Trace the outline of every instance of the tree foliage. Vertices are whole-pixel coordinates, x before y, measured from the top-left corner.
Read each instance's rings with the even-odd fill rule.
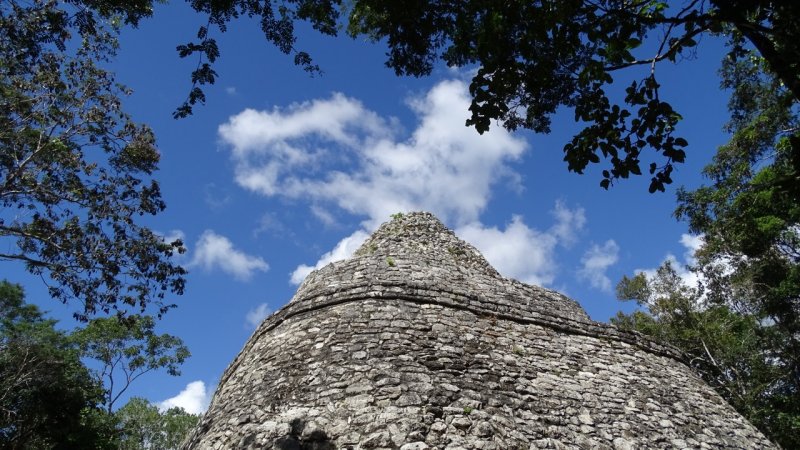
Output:
[[[113,405],[135,380],[145,373],[164,368],[172,375],[178,375],[178,366],[190,355],[181,341],[173,336],[155,334],[153,318],[139,317],[122,322],[115,317],[91,320],[86,327],[69,334],[55,329],[56,320],[46,319],[36,306],[25,303],[22,287],[3,280],[0,284],[0,447],[14,449],[44,448],[67,449],[115,449],[119,448],[174,449],[199,418],[175,407],[163,413],[142,399],[134,398],[125,406],[114,413]],[[100,364],[100,370],[89,370],[81,359],[93,359]]]
[[[722,72],[724,85],[733,90],[730,106],[733,117],[728,127],[732,134],[730,142],[720,148],[713,161],[704,171],[711,184],[691,192],[684,190],[679,191],[677,216],[688,221],[691,231],[704,234],[706,243],[698,256],[701,268],[708,278],[721,284],[712,292],[721,294],[746,295],[753,299],[755,309],[785,330],[793,346],[798,344],[800,333],[800,206],[800,155],[795,151],[800,143],[800,119],[797,106],[791,94],[779,81],[764,70],[764,61],[755,55],[746,53],[740,57],[727,59]],[[721,274],[715,261],[725,261],[733,270]]]
[[[773,434],[800,436],[800,294],[800,151],[800,120],[795,92],[770,69],[767,61],[756,53],[743,50],[728,56],[721,71],[723,86],[731,90],[731,120],[728,126],[732,139],[719,149],[713,161],[703,172],[711,183],[693,191],[679,190],[677,216],[688,221],[691,231],[704,234],[705,245],[698,253],[698,271],[706,281],[709,301],[716,305],[730,305],[752,316],[760,323],[768,325],[760,351],[771,359],[780,372],[769,386],[769,397],[777,406],[757,419]],[[784,444],[788,448],[800,446],[796,437]]]
[[[177,450],[183,441],[199,420],[200,416],[187,413],[181,408],[171,408],[163,412],[143,398],[134,397],[129,400],[127,404],[116,412],[116,416],[120,422],[121,432],[119,450]]]
[[[180,338],[166,334],[158,335],[154,330],[155,322],[151,316],[133,316],[122,322],[117,317],[92,319],[84,328],[76,330],[71,337],[83,357],[90,358],[99,363],[101,369],[97,370],[97,377],[105,386],[103,403],[108,413],[112,413],[114,404],[128,389],[132,383],[146,373],[165,368],[167,373],[174,376],[180,375],[179,367],[191,354]]]
[[[156,214],[165,208],[156,182],[150,178],[160,158],[151,129],[135,123],[122,109],[120,97],[127,93],[101,65],[114,54],[116,46],[115,30],[105,23],[134,24],[150,14],[152,1],[76,1],[64,3],[52,0],[8,1],[0,3],[0,190],[0,240],[7,243],[0,252],[0,259],[24,262],[27,270],[48,280],[51,297],[65,302],[75,299],[83,303],[75,317],[85,320],[98,312],[144,310],[152,303],[160,315],[172,305],[164,302],[167,292],[183,293],[185,271],[170,260],[174,251],[184,251],[180,241],[168,243],[138,221],[140,216]]]
[[[0,284],[0,447],[11,449],[50,448],[64,449],[73,448],[114,448],[114,420],[98,407],[102,397],[102,388],[82,363],[78,352],[65,334],[55,329],[55,321],[46,319],[34,305],[25,305],[22,287],[3,281]]]
[[[316,30],[326,35],[336,35],[340,10],[341,0],[289,0],[274,3],[270,0],[188,0],[194,9],[208,17],[207,25],[199,27],[196,40],[177,46],[177,50],[181,58],[198,54],[198,64],[191,74],[192,87],[186,100],[174,113],[174,117],[183,118],[192,114],[194,105],[205,102],[205,95],[201,86],[215,83],[217,74],[212,65],[220,55],[216,40],[210,33],[214,27],[221,32],[225,32],[229,22],[242,16],[257,17],[265,39],[284,54],[293,54],[294,63],[311,74],[320,73],[321,69],[312,60],[311,56],[306,52],[296,48],[295,22],[308,22]]]
[[[601,157],[610,159],[611,168],[603,172],[602,186],[607,188],[614,180],[641,173],[643,150],[649,147],[662,155],[662,161],[649,163],[649,171],[653,176],[649,190],[664,190],[664,185],[671,182],[672,164],[683,162],[687,141],[674,133],[680,116],[659,93],[657,65],[663,61],[675,61],[692,54],[702,34],[736,34],[751,41],[788,86],[792,86],[796,101],[800,96],[800,51],[798,47],[800,7],[796,2],[718,0],[691,0],[679,6],[662,1],[594,1],[590,0],[514,2],[484,1],[452,2],[387,2],[380,0],[356,1],[349,28],[352,34],[366,33],[377,39],[387,39],[390,49],[388,64],[400,74],[427,75],[439,58],[451,66],[478,65],[470,87],[472,117],[466,122],[481,132],[488,130],[491,122],[499,119],[507,129],[528,128],[538,132],[549,132],[551,115],[561,106],[571,107],[584,127],[563,149],[570,170],[581,173],[589,163],[598,163]],[[608,93],[617,72],[642,65],[650,70],[631,72],[632,76],[642,76],[626,88],[623,102],[616,102]],[[732,51],[743,43],[737,39]]]
[[[701,291],[686,288],[670,267],[662,267],[652,280],[640,274],[631,279],[624,278],[618,287],[620,298],[631,298],[648,307],[649,311],[617,316],[615,323],[662,339],[686,351],[700,374],[740,411],[771,438],[786,448],[800,448],[800,273],[800,120],[796,93],[761,54],[741,46],[727,55],[720,72],[723,87],[731,91],[729,132],[731,140],[719,148],[712,162],[703,170],[710,183],[693,191],[680,189],[676,216],[687,221],[692,232],[703,235],[704,244],[696,254],[695,272],[702,282]],[[732,40],[741,42],[744,36],[733,36]]]
[[[299,0],[282,2],[239,0],[192,0],[195,9],[209,15],[209,24],[224,32],[229,22],[240,15],[259,16],[266,38],[285,53],[294,52],[296,62],[313,71],[317,69],[307,53],[295,50],[294,22],[307,21],[323,34],[337,34],[336,21],[344,19],[350,36],[365,36],[389,45],[386,64],[399,75],[426,76],[440,60],[452,67],[476,68],[470,87],[472,99],[468,124],[483,134],[495,120],[510,130],[523,128],[549,133],[552,117],[560,107],[570,108],[583,128],[563,148],[569,170],[581,173],[591,164],[606,158],[610,164],[602,173],[601,187],[607,188],[616,180],[650,171],[650,192],[663,191],[671,179],[674,164],[685,161],[688,142],[675,131],[681,116],[661,94],[657,68],[661,62],[676,62],[696,54],[698,41],[705,35],[729,35],[732,55],[749,46],[755,48],[770,69],[798,102],[800,96],[800,3],[762,0],[690,0],[679,5],[657,0],[620,1],[614,0],[526,1],[471,0],[434,2],[418,0],[400,2],[380,0]],[[200,85],[216,81],[212,65],[220,53],[207,25],[199,30],[198,41],[177,47],[181,57],[200,52],[200,63],[192,75],[193,87],[188,100],[176,112],[176,118],[191,114],[191,106],[206,99]],[[615,78],[633,79],[622,98],[613,95]],[[654,150],[659,156],[647,156],[646,149]]]
[[[641,272],[632,278],[624,277],[617,286],[617,296],[623,300],[633,300],[646,309],[627,314],[620,312],[611,321],[620,328],[638,331],[681,349],[697,373],[737,410],[765,433],[768,437],[786,448],[796,448],[800,443],[800,412],[797,380],[793,378],[791,363],[776,344],[783,336],[778,328],[747,311],[738,310],[728,304],[711,301],[698,289],[685,284],[672,265],[668,261],[658,269],[655,275],[649,278]]]
[[[561,107],[571,109],[582,128],[563,148],[569,170],[581,173],[591,164],[608,160],[600,185],[607,189],[615,181],[648,171],[651,176],[650,192],[663,191],[672,180],[674,165],[685,161],[688,142],[675,130],[682,117],[660,93],[658,65],[696,56],[698,41],[705,35],[727,35],[731,55],[739,54],[746,48],[753,48],[765,62],[765,66],[786,88],[795,103],[800,99],[800,3],[763,0],[689,0],[679,6],[658,0],[618,1],[614,0],[516,1],[473,0],[437,2],[422,1],[342,0],[188,0],[193,9],[207,17],[206,25],[200,26],[195,39],[177,46],[179,57],[197,57],[197,67],[191,73],[192,86],[185,102],[173,112],[176,118],[191,115],[194,106],[205,101],[203,85],[215,83],[218,75],[213,66],[221,53],[214,34],[225,32],[234,20],[243,17],[257,18],[266,40],[285,54],[293,54],[295,63],[313,74],[321,71],[308,53],[297,48],[296,26],[304,22],[324,35],[336,35],[343,26],[352,37],[363,36],[388,44],[387,65],[399,75],[426,76],[440,60],[450,66],[475,68],[470,88],[472,99],[468,124],[483,134],[495,121],[510,129],[524,128],[549,133],[552,117]],[[153,0],[139,0],[129,5],[118,0],[103,2],[75,1],[86,11],[105,17],[119,13],[132,25],[150,14]],[[632,79],[619,97],[615,78]]]

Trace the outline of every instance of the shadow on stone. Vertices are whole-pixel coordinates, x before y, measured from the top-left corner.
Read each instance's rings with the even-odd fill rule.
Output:
[[[290,435],[279,438],[275,443],[275,448],[279,450],[336,450],[335,446],[331,441],[328,435],[323,430],[314,430],[304,435],[306,423],[301,419],[294,419],[291,423],[291,430]]]

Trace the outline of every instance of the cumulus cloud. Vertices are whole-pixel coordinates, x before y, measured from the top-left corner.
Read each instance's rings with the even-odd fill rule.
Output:
[[[158,404],[159,408],[164,411],[174,407],[179,407],[184,409],[187,413],[194,414],[203,414],[207,408],[210,401],[210,394],[207,390],[204,381],[193,381],[188,384],[180,393],[173,397],[163,401]]]
[[[264,195],[305,199],[317,206],[324,203],[332,204],[350,213],[367,218],[366,229],[373,229],[393,213],[420,209],[433,212],[446,221],[461,224],[474,222],[489,200],[492,185],[501,179],[516,180],[506,163],[518,159],[527,148],[526,142],[498,126],[482,136],[464,125],[470,100],[465,82],[451,80],[439,83],[425,95],[407,102],[419,120],[417,128],[405,138],[398,137],[399,131],[394,119],[380,117],[358,101],[336,93],[331,98],[296,104],[284,109],[265,111],[246,110],[232,117],[218,129],[221,140],[230,148],[235,168],[235,180],[241,187]]]
[[[498,271],[505,276],[531,284],[548,285],[553,282],[557,271],[555,252],[557,245],[567,246],[571,244],[576,234],[586,223],[583,208],[568,209],[562,202],[557,202],[553,214],[556,220],[554,225],[548,230],[540,231],[527,226],[520,216],[513,216],[511,223],[506,226],[505,230],[501,230],[496,227],[487,227],[477,222],[460,227],[455,231],[458,236],[475,246]]]
[[[232,117],[218,128],[221,141],[230,151],[234,166],[235,181],[243,188],[266,196],[302,200],[308,203],[311,213],[324,224],[334,224],[336,209],[363,218],[362,227],[341,241],[313,265],[300,265],[291,273],[291,283],[298,284],[313,270],[351,255],[377,226],[393,213],[420,210],[430,211],[455,228],[460,236],[475,245],[503,275],[529,282],[551,284],[557,272],[554,251],[557,245],[571,246],[587,220],[582,208],[571,209],[558,201],[553,212],[554,224],[549,230],[538,230],[526,225],[521,217],[514,216],[504,229],[484,226],[479,219],[491,198],[492,188],[501,181],[514,188],[521,188],[521,179],[511,166],[528,148],[526,141],[498,126],[481,136],[465,125],[471,98],[466,83],[458,80],[448,80],[439,83],[426,93],[408,101],[408,106],[418,119],[415,129],[403,134],[395,119],[381,116],[365,107],[361,102],[338,93],[329,97],[265,111],[247,109]]]
[[[519,216],[514,216],[510,224],[506,226],[505,230],[501,230],[496,227],[485,227],[479,223],[470,224],[457,229],[456,234],[476,247],[497,270],[506,277],[514,278],[527,283],[538,284],[548,284],[553,281],[556,270],[553,253],[557,240],[553,234],[542,233],[527,226]]]
[[[208,271],[215,269],[219,269],[231,275],[240,280],[249,280],[257,270],[265,272],[270,268],[261,257],[251,256],[235,248],[229,239],[210,230],[206,230],[200,237],[195,245],[195,250],[189,267],[200,267]]]
[[[556,224],[553,226],[551,234],[558,238],[563,245],[570,246],[574,244],[577,239],[577,232],[583,229],[586,223],[585,212],[583,208],[568,209],[563,201],[558,200],[552,213],[556,219]]]
[[[686,285],[692,287],[697,287],[702,281],[698,273],[690,271],[687,267],[696,264],[695,254],[703,245],[703,235],[691,235],[685,233],[681,235],[680,242],[683,246],[685,250],[682,256],[682,261],[672,253],[668,253],[665,257],[662,263],[669,261],[676,272]],[[634,273],[644,273],[648,278],[652,278],[656,275],[657,268],[651,268],[647,269],[637,269]]]
[[[333,250],[324,254],[314,266],[304,265],[298,266],[292,273],[290,279],[291,283],[296,285],[301,283],[312,271],[320,268],[332,262],[343,260],[351,256],[366,240],[369,236],[369,233],[363,230],[358,230],[349,236],[343,239],[337,244]]]
[[[333,261],[348,257],[378,225],[393,213],[420,210],[431,211],[448,223],[459,225],[474,224],[490,199],[492,186],[501,180],[519,185],[519,177],[507,164],[520,158],[527,148],[526,142],[498,126],[481,136],[465,125],[470,99],[466,83],[456,80],[440,82],[424,95],[409,100],[408,105],[418,118],[417,128],[402,137],[396,119],[382,117],[367,108],[359,101],[337,93],[326,99],[320,99],[266,111],[246,110],[232,117],[218,128],[221,141],[231,150],[236,182],[245,189],[267,196],[277,196],[308,201],[313,215],[327,225],[336,221],[327,204],[364,219],[363,228],[344,239],[314,265],[301,265],[291,275],[291,282],[297,284],[311,271]]]
[[[249,327],[254,328],[258,327],[264,319],[272,313],[272,310],[267,303],[263,303],[247,312],[245,319],[246,323]]]
[[[607,269],[618,261],[619,251],[619,247],[614,240],[608,240],[601,246],[594,244],[585,253],[581,259],[582,266],[578,273],[578,278],[588,281],[591,286],[606,292],[611,292],[611,281],[606,274]]]

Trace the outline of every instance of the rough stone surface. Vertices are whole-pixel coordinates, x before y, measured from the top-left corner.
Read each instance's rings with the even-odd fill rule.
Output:
[[[398,217],[382,226],[350,259],[327,266],[309,275],[289,304],[263,322],[222,377],[208,411],[185,444],[186,449],[525,449],[766,448],[776,448],[684,364],[681,353],[636,334],[590,320],[577,303],[553,291],[502,278],[473,247],[458,239],[429,213],[415,213]]]

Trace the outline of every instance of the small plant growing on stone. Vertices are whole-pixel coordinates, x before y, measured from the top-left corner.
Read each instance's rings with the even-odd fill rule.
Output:
[[[465,406],[463,409],[464,414],[467,415],[472,414],[470,413],[474,410],[473,408],[469,406]]]
[[[402,218],[404,216],[402,212],[397,212],[399,213],[392,214],[391,217],[394,220],[398,220]]]
[[[360,247],[355,253],[354,255],[356,256],[371,255],[375,253],[378,247],[377,246],[374,242],[372,242],[368,244],[368,245]]]
[[[464,250],[453,246],[449,246],[447,249],[450,254],[454,257],[458,257],[463,256],[467,253]]]
[[[386,260],[387,264],[391,267],[394,267],[395,265],[395,260],[391,257],[387,257]]]

